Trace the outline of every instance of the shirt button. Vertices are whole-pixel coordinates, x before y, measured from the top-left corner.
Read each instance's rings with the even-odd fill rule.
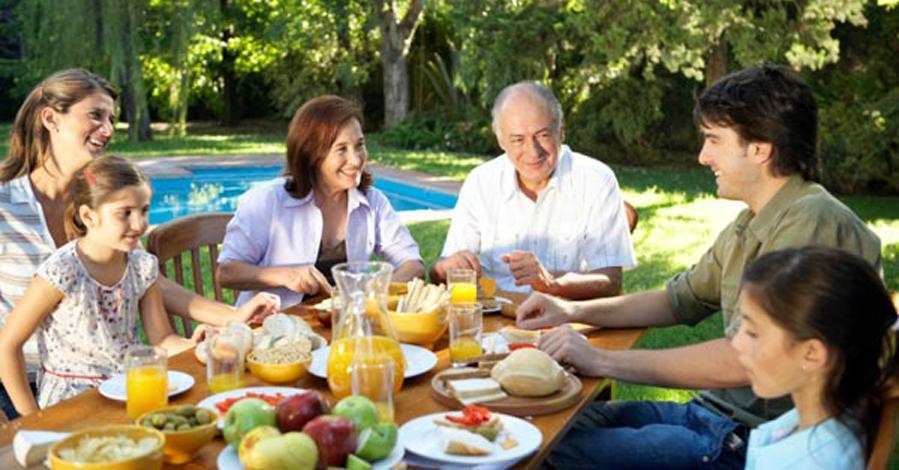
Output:
[[[702,460],[704,463],[708,463],[709,461],[709,460],[708,456],[704,456],[703,455]]]

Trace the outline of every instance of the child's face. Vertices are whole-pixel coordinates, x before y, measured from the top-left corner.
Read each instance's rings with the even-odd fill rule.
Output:
[[[740,363],[748,373],[753,392],[758,396],[764,398],[775,398],[789,394],[799,389],[808,381],[808,374],[802,370],[804,348],[790,336],[788,332],[776,324],[765,311],[744,292],[740,297],[740,307],[742,319],[739,331],[732,341],[732,345],[737,352]]]
[[[92,211],[92,223],[88,223],[88,230],[87,235],[103,245],[108,246],[120,251],[129,251],[139,246],[141,237],[146,231],[148,227],[148,215],[151,192],[149,185],[130,186],[117,191],[105,202],[98,207],[96,211]]]

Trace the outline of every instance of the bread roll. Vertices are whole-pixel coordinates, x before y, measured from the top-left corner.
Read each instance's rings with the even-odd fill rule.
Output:
[[[535,397],[549,395],[559,391],[565,380],[563,369],[547,354],[537,349],[526,348],[514,351],[505,359],[496,364],[491,371],[491,377],[498,382],[505,391],[514,396]]]

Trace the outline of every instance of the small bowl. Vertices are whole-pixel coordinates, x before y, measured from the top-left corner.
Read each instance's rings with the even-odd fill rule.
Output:
[[[248,366],[252,374],[267,383],[280,385],[293,383],[308,374],[308,368],[311,363],[311,354],[307,359],[292,363],[281,364],[261,363],[254,360],[251,353],[246,360]]]
[[[388,313],[390,321],[395,331],[400,342],[426,346],[432,346],[445,332],[448,325],[444,318],[444,312],[442,308],[432,312],[422,313],[413,312],[405,313],[390,311]]]
[[[162,468],[166,438],[160,431],[135,425],[114,425],[88,429],[74,434],[58,442],[52,446],[49,453],[51,466],[54,470],[157,470]],[[116,436],[124,435],[136,441],[149,437],[157,438],[158,443],[150,452],[124,460],[107,463],[78,463],[67,461],[60,456],[59,452],[64,449],[75,447],[84,438],[93,437]]]
[[[214,409],[202,407],[197,407],[209,411],[214,418],[210,423],[196,426],[188,430],[180,431],[159,431],[165,436],[164,459],[166,463],[177,465],[183,464],[192,460],[198,451],[215,437],[218,431],[216,427],[219,415]],[[151,411],[140,416],[136,422],[141,423],[147,416],[161,412],[174,411],[186,405],[175,405]]]

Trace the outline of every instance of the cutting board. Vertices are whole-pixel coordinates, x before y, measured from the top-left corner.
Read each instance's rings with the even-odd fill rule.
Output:
[[[579,402],[582,389],[582,384],[576,376],[566,372],[565,381],[559,391],[551,395],[540,397],[525,397],[511,396],[502,399],[479,403],[492,411],[517,416],[534,416],[554,413],[560,410],[570,407]],[[431,395],[439,403],[445,406],[458,409],[465,408],[462,404],[450,394],[447,384],[447,377],[451,377],[462,372],[480,373],[483,377],[489,377],[489,371],[484,369],[468,368],[451,368],[438,373],[433,377]]]

